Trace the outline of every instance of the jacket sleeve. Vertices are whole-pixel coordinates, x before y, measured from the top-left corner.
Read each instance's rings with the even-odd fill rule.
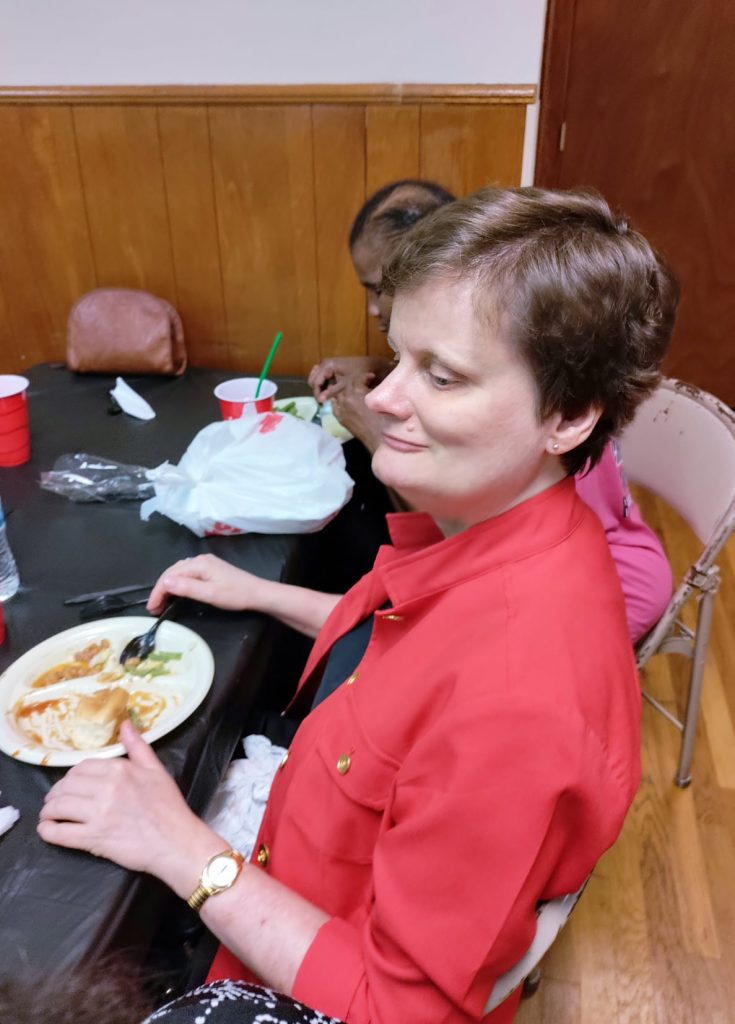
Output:
[[[488,707],[487,700],[445,710],[440,722],[420,737],[399,771],[373,858],[374,900],[364,923],[357,924],[334,918],[321,927],[298,972],[293,997],[353,1024],[397,1024],[479,1020],[495,979],[520,958],[534,936],[536,901],[576,890],[620,829],[628,801],[623,786],[611,779],[602,746],[573,710],[525,706],[505,697]]]

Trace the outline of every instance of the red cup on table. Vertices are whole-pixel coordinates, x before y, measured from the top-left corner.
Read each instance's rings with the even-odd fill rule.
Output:
[[[0,375],[0,467],[15,467],[30,460],[30,436],[27,397],[28,379],[18,375]]]
[[[258,378],[243,377],[228,380],[216,386],[214,392],[219,402],[223,420],[228,420],[270,411],[273,407],[273,402],[278,386],[272,381],[263,379],[257,399],[256,394]]]

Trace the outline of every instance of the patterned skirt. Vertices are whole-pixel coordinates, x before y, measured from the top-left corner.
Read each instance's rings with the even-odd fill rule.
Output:
[[[259,986],[237,981],[219,981],[193,990],[158,1009],[145,1020],[142,1024],[343,1024],[343,1022],[302,1005],[290,998]]]

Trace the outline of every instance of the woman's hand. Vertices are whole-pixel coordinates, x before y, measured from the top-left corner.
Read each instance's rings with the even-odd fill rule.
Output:
[[[210,553],[176,562],[162,573],[152,590],[147,603],[148,610],[154,614],[160,613],[164,607],[168,596],[180,596],[189,598],[227,610],[237,610],[256,609],[259,594],[265,585],[263,580],[244,570],[235,567]]]
[[[129,758],[103,759],[89,758],[75,766],[47,793],[37,827],[39,836],[47,842],[88,852],[111,860],[129,869],[148,872],[163,880],[182,896],[188,896],[195,889],[199,871],[209,857],[228,845],[189,810],[178,788],[153,751],[128,721],[121,726],[121,737]]]
[[[389,373],[392,365],[386,358],[366,356],[363,357],[335,357],[324,360],[313,367],[308,376],[308,382],[317,401],[324,402],[331,398],[343,385],[345,380],[355,376],[364,378],[368,374],[373,374],[372,387]]]
[[[339,595],[326,594],[297,586],[266,580],[233,566],[210,553],[177,562],[164,572],[153,587],[147,603],[147,609],[155,615],[163,609],[169,596],[187,597],[222,609],[240,611],[250,610],[272,615],[307,636],[315,637],[338,601]]]

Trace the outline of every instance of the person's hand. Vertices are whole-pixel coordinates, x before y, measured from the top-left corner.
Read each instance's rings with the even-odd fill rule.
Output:
[[[370,356],[358,357],[335,357],[324,360],[313,367],[308,376],[308,382],[316,398],[321,404],[329,399],[343,387],[346,380],[356,376],[365,376],[373,373],[373,387],[390,371],[392,364],[386,359]]]
[[[243,610],[255,607],[258,592],[263,587],[263,581],[249,572],[235,567],[210,553],[176,562],[162,573],[152,590],[147,603],[148,610],[155,615],[163,610],[169,596],[186,597],[227,610]]]
[[[162,879],[183,895],[195,887],[197,872],[209,857],[227,845],[188,808],[175,782],[168,774],[154,752],[128,721],[122,724],[120,736],[128,754],[127,758],[106,759],[88,758],[73,767],[46,795],[36,831],[43,840],[60,846],[82,850],[111,860],[129,869],[148,872]]]
[[[367,408],[364,398],[374,385],[374,374],[368,373],[347,378],[342,381],[339,390],[333,393],[331,400],[333,413],[340,423],[365,445],[372,454],[380,443],[381,424],[379,415]]]

